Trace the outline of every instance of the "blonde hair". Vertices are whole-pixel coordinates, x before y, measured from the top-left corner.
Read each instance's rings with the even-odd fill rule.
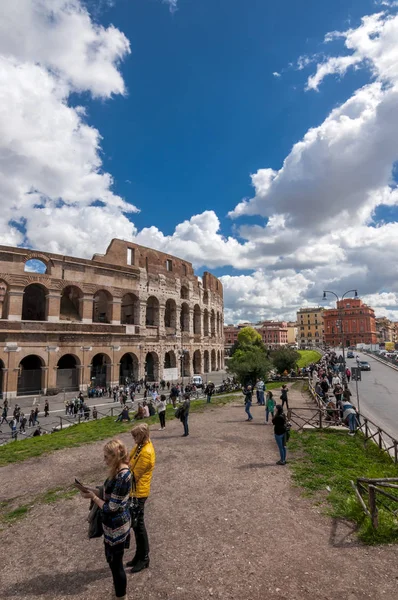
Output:
[[[118,439],[114,439],[106,443],[104,447],[104,453],[108,455],[111,459],[109,462],[109,474],[113,479],[119,470],[122,463],[128,463],[128,452],[126,446],[122,441]]]
[[[132,428],[131,433],[133,437],[137,444],[145,444],[149,439],[150,433],[148,425],[145,423],[141,423]]]

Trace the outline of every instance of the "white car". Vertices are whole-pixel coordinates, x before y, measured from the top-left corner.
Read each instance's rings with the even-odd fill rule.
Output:
[[[192,383],[198,388],[202,388],[203,386],[203,380],[201,376],[199,375],[194,375],[192,378]]]

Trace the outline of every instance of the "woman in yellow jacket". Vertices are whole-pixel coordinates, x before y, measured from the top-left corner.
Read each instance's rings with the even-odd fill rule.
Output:
[[[135,535],[136,545],[136,552],[134,558],[126,564],[132,567],[131,572],[135,573],[149,567],[149,542],[144,520],[144,505],[150,493],[150,488],[152,476],[156,458],[153,445],[149,438],[149,428],[145,422],[134,427],[131,431],[135,444],[130,454],[129,462],[129,466],[132,476],[132,485],[130,501],[130,507],[132,526]]]

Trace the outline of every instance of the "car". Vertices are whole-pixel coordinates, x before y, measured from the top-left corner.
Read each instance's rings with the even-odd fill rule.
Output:
[[[366,361],[358,361],[358,365],[361,371],[370,371],[371,369],[370,364]]]
[[[347,354],[347,358],[353,358],[355,357],[353,352],[352,351],[348,351]]]
[[[192,383],[198,388],[203,388],[203,381],[201,376],[199,375],[194,375],[192,378]]]

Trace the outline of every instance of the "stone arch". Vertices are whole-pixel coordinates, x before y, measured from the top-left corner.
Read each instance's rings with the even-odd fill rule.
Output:
[[[3,280],[0,280],[0,319],[7,319],[8,315],[8,304],[9,300],[8,291],[8,287],[7,283]]]
[[[189,289],[187,285],[182,285],[180,291],[180,298],[184,300],[189,300]]]
[[[138,381],[139,377],[139,361],[137,356],[133,353],[126,353],[120,358],[119,377],[119,383],[122,385],[126,385],[126,384],[134,381]]]
[[[146,308],[146,326],[159,326],[159,300],[155,296],[151,296],[147,299]]]
[[[168,299],[165,304],[164,323],[166,328],[176,329],[177,317],[177,308],[175,300],[171,299]]]
[[[80,366],[80,359],[72,354],[65,354],[58,360],[57,367],[57,380],[56,387],[66,391],[75,391],[79,390],[79,371],[78,366]]]
[[[159,358],[156,352],[148,352],[145,359],[145,370],[146,378],[145,376],[146,381],[154,382],[158,381],[159,377]]]
[[[209,335],[209,313],[207,307],[204,311],[203,318],[203,326],[204,336],[208,337]]]
[[[217,369],[220,370],[221,370],[221,353],[219,349],[217,352]]]
[[[99,353],[93,356],[91,363],[90,381],[92,387],[102,387],[106,388],[109,384],[111,379],[111,359],[107,354],[103,353]]]
[[[216,325],[215,312],[213,308],[211,311],[210,317],[211,331],[211,337],[215,337],[216,333]]]
[[[25,287],[23,296],[22,315],[22,320],[46,321],[46,296],[48,292],[46,288],[42,284],[32,283]]]
[[[216,353],[214,349],[212,349],[211,354],[211,370],[212,372],[216,370]]]
[[[121,308],[121,324],[130,324],[139,325],[140,310],[140,306],[139,299],[135,294],[131,293],[127,293],[122,297]]]
[[[205,290],[203,294],[203,302],[204,304],[208,304],[209,302],[209,295],[207,290]]]
[[[197,303],[194,307],[194,334],[197,335],[201,335],[202,331],[202,318],[200,306]]]
[[[196,350],[193,355],[193,374],[201,374],[202,372],[202,358],[200,350]]]
[[[164,358],[164,368],[167,369],[172,368],[176,368],[176,357],[175,352],[171,350],[171,351],[166,352]]]
[[[189,305],[185,302],[181,304],[180,324],[181,332],[189,332],[189,321],[190,317],[189,310]]]
[[[208,373],[209,371],[209,351],[207,350],[204,351],[203,360],[204,363],[203,367],[204,373]]]
[[[43,385],[44,379],[44,361],[40,356],[31,354],[27,356],[20,361],[19,366],[17,389],[17,395],[27,395],[40,394],[45,386]]]
[[[182,372],[181,375],[183,377],[190,377],[191,373],[190,368],[190,355],[189,351],[185,350],[183,353],[183,357],[181,361]]]
[[[37,258],[33,257],[29,257],[25,262],[24,267],[24,271],[29,273],[48,274],[48,261],[41,258],[43,257]]]
[[[60,304],[60,319],[63,320],[73,321],[77,321],[81,320],[82,316],[82,302],[83,294],[82,290],[78,286],[70,285],[65,287],[62,291],[61,299]]]
[[[92,319],[93,323],[111,323],[112,307],[113,298],[109,291],[101,289],[94,294],[93,310],[93,314]]]

